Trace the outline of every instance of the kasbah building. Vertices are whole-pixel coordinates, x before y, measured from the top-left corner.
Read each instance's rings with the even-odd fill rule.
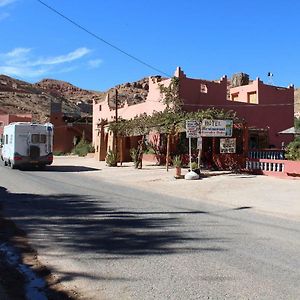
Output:
[[[235,111],[240,119],[245,120],[242,136],[236,136],[237,153],[230,156],[243,166],[250,149],[263,149],[267,148],[280,149],[293,140],[293,136],[278,134],[284,130],[293,127],[294,117],[294,86],[282,87],[266,84],[258,78],[250,80],[248,74],[240,73],[233,77],[230,89],[227,76],[223,76],[220,80],[212,81],[187,77],[179,66],[173,75],[179,79],[179,94],[183,104],[182,109],[187,112],[211,108]],[[115,140],[112,133],[108,131],[107,124],[115,121],[115,108],[110,103],[108,94],[105,101],[99,102],[94,101],[93,108],[93,143],[95,147],[95,159],[103,162],[109,149],[113,149]],[[165,107],[161,100],[160,85],[168,86],[172,78],[163,79],[159,76],[149,77],[148,87],[148,93],[145,101],[130,106],[126,101],[118,107],[118,117],[124,119],[130,119],[145,113],[150,116],[154,111],[163,111]],[[129,149],[137,146],[139,137],[126,137],[118,145],[123,161],[130,160]],[[208,159],[226,160],[226,155],[220,155],[215,142],[215,138],[203,138],[203,157],[212,146],[213,155]],[[219,166],[226,169],[226,165],[219,164]]]

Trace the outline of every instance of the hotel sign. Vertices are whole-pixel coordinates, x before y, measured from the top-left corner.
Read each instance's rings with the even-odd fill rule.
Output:
[[[204,137],[231,137],[232,135],[233,121],[231,120],[215,120],[205,119],[202,121],[201,128],[201,136]]]
[[[200,137],[200,129],[199,122],[195,120],[187,120],[186,123],[186,137],[189,138],[196,138]]]

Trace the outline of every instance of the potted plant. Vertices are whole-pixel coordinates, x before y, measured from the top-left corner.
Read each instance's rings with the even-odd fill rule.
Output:
[[[115,167],[117,166],[118,158],[117,154],[111,150],[109,150],[106,156],[106,164],[110,167]]]
[[[176,171],[175,178],[180,178],[181,176],[181,167],[182,163],[180,155],[175,155],[177,156],[174,156],[172,161],[173,165],[174,166]]]

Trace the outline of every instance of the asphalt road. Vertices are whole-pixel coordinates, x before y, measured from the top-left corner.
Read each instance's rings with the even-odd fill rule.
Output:
[[[66,287],[77,290],[83,297],[90,299],[300,299],[300,223],[256,213],[246,207],[229,208],[197,201],[152,193],[148,190],[141,190],[110,184],[92,176],[85,176],[86,172],[102,172],[98,169],[54,166],[46,171],[21,171],[0,167],[0,202],[3,206],[5,215],[10,217],[23,229],[27,232],[31,244],[38,251],[40,260],[58,276]]]

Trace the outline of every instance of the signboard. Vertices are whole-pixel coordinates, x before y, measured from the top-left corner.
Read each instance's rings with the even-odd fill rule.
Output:
[[[215,120],[205,119],[202,121],[201,128],[201,136],[204,137],[231,137],[232,135],[233,120]]]
[[[189,138],[196,138],[200,137],[200,131],[199,122],[195,120],[187,120],[186,123],[186,137]]]
[[[220,141],[220,153],[236,153],[236,138],[221,138]]]

